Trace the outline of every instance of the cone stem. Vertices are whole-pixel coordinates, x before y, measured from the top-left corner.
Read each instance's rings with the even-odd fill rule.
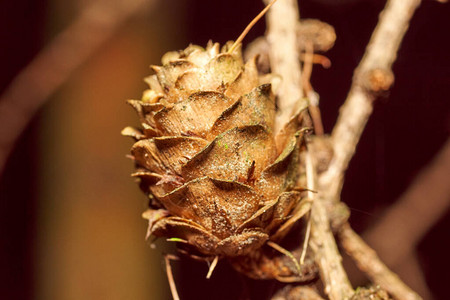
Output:
[[[232,53],[235,49],[242,41],[254,25],[258,22],[260,18],[264,16],[264,15],[277,0],[273,0],[250,22],[228,51],[228,53]]]

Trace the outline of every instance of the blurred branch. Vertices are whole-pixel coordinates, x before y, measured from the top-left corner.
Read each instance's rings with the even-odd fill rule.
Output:
[[[413,286],[415,291],[424,299],[433,299],[432,293],[427,285],[425,276],[422,270],[419,258],[417,252],[413,250],[407,255],[403,258],[400,264],[396,264],[393,268],[404,280],[409,286]],[[383,257],[380,257],[385,261]]]
[[[373,227],[366,232],[363,236],[367,243],[373,247],[386,264],[394,268],[405,277],[406,281],[410,282],[425,299],[431,299],[431,293],[428,288],[421,272],[415,249],[417,245],[430,228],[448,211],[450,200],[450,187],[443,178],[449,178],[450,172],[450,140],[448,140],[433,160],[416,178],[408,189]],[[361,283],[364,279],[361,275],[356,281]]]
[[[96,1],[84,10],[80,14],[69,26],[55,37],[34,59],[31,63],[20,72],[0,98],[0,174],[17,139],[36,112],[48,99],[70,76],[80,66],[104,44],[107,40],[111,38],[126,21],[134,15],[142,11],[143,7],[155,4],[157,0],[135,0],[129,1],[121,0],[116,2],[106,1]]]
[[[364,235],[366,241],[376,249],[381,257],[386,257],[386,263],[390,265],[394,265],[401,262],[416,246],[433,225],[447,212],[450,204],[450,186],[446,179],[450,178],[450,140],[448,140],[434,159],[417,177],[407,190],[375,225],[368,231]],[[389,238],[385,238],[388,234]]]
[[[321,190],[326,194],[325,198],[333,201],[338,201],[344,178],[344,174],[353,155],[367,121],[372,112],[372,103],[376,98],[378,92],[388,90],[393,82],[391,67],[396,58],[399,47],[414,12],[420,4],[420,0],[388,0],[385,9],[381,12],[379,21],[376,27],[362,59],[354,74],[352,85],[347,98],[341,108],[337,122],[332,132],[331,137],[334,151],[334,155],[327,171],[322,174],[319,179]]]
[[[425,295],[430,293],[422,276],[415,252],[416,246],[433,225],[447,212],[450,204],[450,186],[444,179],[450,177],[450,140],[448,140],[430,164],[420,173],[407,190],[374,226],[363,235],[368,244],[372,246],[387,264],[398,269],[400,274],[401,269],[405,270],[404,275],[416,282],[415,286],[419,286],[425,299],[430,299]]]
[[[397,299],[408,300],[418,300],[422,298],[413,291],[400,280],[398,276],[388,269],[386,265],[380,260],[375,251],[368,246],[352,229],[348,223],[342,225],[339,234],[340,241],[346,252],[357,264],[360,269],[367,274],[368,277],[375,283],[379,285]]]

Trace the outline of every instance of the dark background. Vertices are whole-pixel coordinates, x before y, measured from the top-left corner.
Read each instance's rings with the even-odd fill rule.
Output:
[[[450,5],[424,0],[415,15],[400,50],[394,69],[396,81],[390,92],[376,102],[374,112],[368,123],[346,176],[342,199],[352,210],[351,223],[357,232],[362,232],[375,222],[380,213],[397,199],[423,167],[427,165],[447,139],[449,131],[450,54]],[[0,183],[0,212],[1,256],[0,299],[34,299],[35,279],[33,255],[35,246],[38,178],[37,162],[40,156],[35,150],[40,142],[38,135],[42,114],[42,110],[32,121],[21,137],[8,162]],[[336,29],[337,39],[336,44],[326,55],[332,62],[332,67],[327,70],[315,66],[312,77],[312,84],[321,97],[321,111],[326,132],[330,131],[338,114],[338,109],[345,98],[350,86],[353,71],[361,58],[385,1],[345,1],[339,5],[334,5],[332,1],[320,0],[302,0],[300,4],[301,18],[317,18],[332,25]],[[50,16],[49,4],[46,0],[22,1],[2,1],[0,5],[0,36],[1,40],[0,59],[2,68],[0,74],[0,89],[4,90],[13,78],[43,47],[47,28],[46,21]],[[185,5],[186,13],[185,34],[175,42],[181,49],[189,43],[204,45],[210,39],[222,43],[236,38],[247,24],[263,7],[259,1],[227,0],[223,1],[195,0]],[[227,266],[220,264],[211,281],[202,280],[207,268],[190,262],[181,262],[179,288],[182,299],[233,299],[239,294],[241,279],[230,274]],[[436,299],[447,299],[445,283],[450,266],[448,255],[450,248],[448,241],[449,218],[447,212],[445,217],[439,221],[422,241],[418,248],[421,264],[429,286]],[[265,26],[261,20],[247,37],[244,44],[263,34]],[[156,65],[160,61],[148,62]],[[448,177],[441,180],[450,181]]]

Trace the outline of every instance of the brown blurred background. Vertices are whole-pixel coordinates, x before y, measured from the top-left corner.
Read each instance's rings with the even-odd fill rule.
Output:
[[[0,182],[0,204],[1,256],[0,299],[170,299],[160,252],[171,250],[161,243],[153,250],[145,243],[146,223],[140,216],[147,203],[130,176],[132,162],[125,158],[133,141],[120,136],[120,130],[127,125],[137,125],[137,119],[124,100],[139,97],[145,88],[142,78],[149,74],[149,64],[160,64],[160,57],[167,51],[184,48],[190,43],[205,45],[209,38],[222,43],[235,38],[263,6],[260,0],[229,0],[225,1],[191,0],[148,0],[116,28],[108,39],[89,56],[48,99],[29,124],[10,156]],[[348,172],[342,197],[352,210],[351,223],[358,232],[363,232],[372,226],[408,187],[423,168],[427,166],[448,138],[449,128],[450,64],[449,52],[450,5],[425,0],[413,20],[394,67],[396,81],[392,90],[378,101]],[[302,0],[300,6],[302,18],[318,18],[334,26],[338,37],[335,47],[326,54],[333,63],[328,71],[315,66],[311,83],[320,95],[325,131],[330,131],[351,83],[352,72],[361,57],[385,1],[355,0],[340,1]],[[4,91],[20,71],[49,43],[95,1],[73,0],[18,0],[0,2],[0,63],[0,90]],[[448,258],[450,218],[446,205],[435,224],[417,246],[418,263],[434,299],[447,299],[443,285],[450,263]],[[210,281],[204,279],[207,265],[184,261],[174,263],[177,272],[176,279],[182,299],[236,299],[240,292],[241,278],[229,275],[229,268],[221,263]],[[250,32],[245,44],[265,32],[263,20]],[[104,8],[113,8],[120,4],[120,0],[104,1]],[[450,170],[439,180],[450,183]],[[86,43],[90,43],[90,28],[86,28]],[[401,274],[412,285],[417,284],[406,274]],[[448,203],[450,196],[442,194]],[[100,13],[98,19],[106,17]]]

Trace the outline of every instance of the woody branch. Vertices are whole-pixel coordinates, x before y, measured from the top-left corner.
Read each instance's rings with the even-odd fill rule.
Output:
[[[272,72],[282,75],[283,81],[282,85],[279,89],[278,105],[281,112],[276,120],[278,128],[282,128],[283,124],[289,121],[291,117],[296,115],[296,105],[300,105],[303,95],[301,83],[301,72],[296,40],[296,28],[299,22],[297,0],[280,0],[269,12],[267,17],[268,29],[266,34],[270,47],[269,54]],[[329,220],[323,200],[318,199],[313,202],[311,213],[311,243],[315,259],[320,268],[320,274],[325,286],[325,291],[331,299],[343,299],[348,298],[352,295],[353,291],[341,262],[341,257],[329,225]],[[311,181],[315,182],[315,172],[312,167],[313,161],[309,159],[309,170],[308,175],[313,177]]]
[[[420,5],[420,0],[389,0],[380,15],[379,21],[373,33],[364,55],[359,65],[355,70],[351,88],[346,100],[340,109],[340,114],[331,134],[331,138],[334,154],[327,171],[322,174],[319,180],[320,185],[327,194],[325,198],[338,200],[342,186],[345,172],[354,153],[362,133],[373,109],[373,102],[376,98],[378,93],[389,89],[393,82],[393,74],[391,68],[397,56],[398,49],[415,10]]]
[[[329,219],[321,215],[325,214],[325,202],[339,202],[345,172],[352,157],[368,119],[373,111],[373,102],[380,91],[388,90],[393,82],[393,76],[391,68],[396,58],[399,47],[414,12],[420,4],[420,0],[389,0],[381,15],[363,58],[355,71],[351,88],[345,103],[341,108],[339,117],[331,135],[331,141],[334,154],[327,171],[318,178],[318,189],[321,195],[315,202],[316,207],[312,212],[312,219],[315,220],[315,214],[319,214],[316,218],[319,224],[326,226],[315,226],[315,230],[322,228],[318,232],[327,237],[326,230],[329,230]],[[383,287],[398,299],[420,299],[420,297],[404,284],[391,272],[387,268],[367,245],[352,231],[348,224],[344,224],[341,234],[342,244],[365,271],[370,275],[376,273],[378,276],[371,276],[372,280]],[[337,299],[341,296],[348,296],[346,275],[343,271],[340,276],[329,278],[322,276],[328,295],[333,299]],[[330,266],[337,261],[340,268],[340,256],[334,248],[330,251],[316,252],[319,257],[320,265],[323,274],[324,266]],[[291,24],[293,20],[286,20],[285,16],[276,18],[276,10],[268,16],[268,36],[276,35],[276,31],[270,28],[283,28],[283,24]],[[271,51],[275,52],[276,43],[289,47],[289,39],[283,39],[284,32],[280,29],[278,37],[273,36],[268,40],[271,44]],[[288,10],[297,10],[296,4],[281,0],[278,6],[283,6]],[[283,80],[292,80],[288,73],[281,73]],[[376,266],[382,266],[380,273],[375,271]],[[276,69],[279,61],[271,60]],[[364,251],[354,252],[355,247]],[[314,234],[310,244],[314,245]],[[283,96],[279,100],[283,102]],[[290,26],[291,31],[295,30]],[[271,58],[276,55],[271,54]],[[318,241],[321,246],[322,241]]]
[[[389,0],[383,11],[362,59],[354,74],[352,85],[348,96],[340,110],[340,115],[331,135],[331,140],[334,154],[327,171],[322,174],[319,179],[319,189],[329,201],[339,202],[345,172],[353,155],[367,121],[373,111],[373,102],[376,98],[378,92],[388,90],[393,82],[393,76],[391,68],[396,58],[399,47],[414,12],[420,4],[420,0]],[[374,282],[386,290],[397,299],[422,299],[407,286],[384,265],[372,249],[356,234],[352,230],[346,223],[342,228],[339,235],[343,246],[360,267]]]

